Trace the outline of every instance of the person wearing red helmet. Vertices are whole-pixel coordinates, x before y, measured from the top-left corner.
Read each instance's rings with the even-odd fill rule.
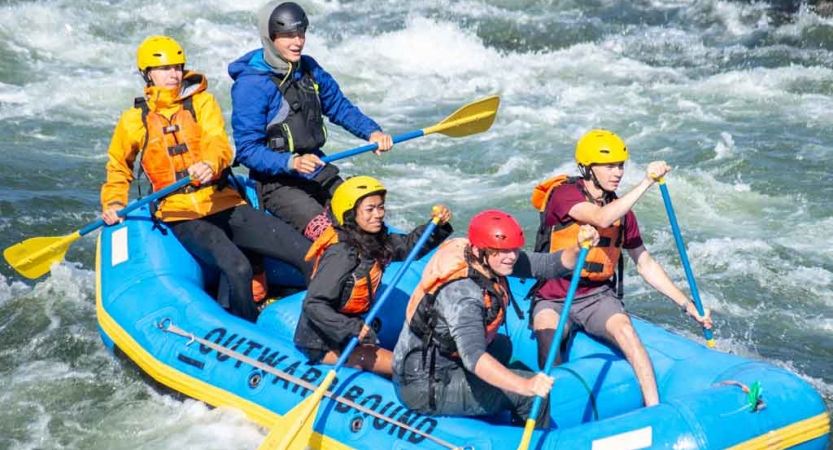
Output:
[[[595,244],[599,236],[593,227],[582,227],[575,248],[569,248],[557,253],[531,253],[522,251],[525,241],[523,229],[510,214],[497,210],[488,210],[475,215],[470,222],[467,238],[450,239],[441,245],[426,266],[421,280],[407,306],[406,321],[394,351],[393,378],[399,398],[411,409],[424,414],[478,416],[495,414],[507,410],[522,421],[529,414],[535,396],[547,397],[553,381],[549,376],[506,367],[511,357],[512,346],[507,336],[498,334],[510,304],[516,307],[505,279],[510,275],[531,278],[553,278],[563,276],[574,268],[580,248],[577,243],[588,240]],[[544,426],[547,408],[541,408],[537,423]]]

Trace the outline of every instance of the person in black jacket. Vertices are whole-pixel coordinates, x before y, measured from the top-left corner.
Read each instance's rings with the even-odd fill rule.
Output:
[[[306,354],[311,363],[335,364],[344,348],[355,335],[360,341],[345,365],[389,376],[392,372],[392,351],[378,347],[375,331],[364,323],[362,315],[369,311],[377,294],[385,267],[391,262],[404,260],[423,233],[427,225],[421,225],[407,235],[389,233],[384,221],[386,189],[377,179],[367,176],[357,176],[347,180],[335,190],[331,204],[331,211],[335,221],[312,245],[306,256],[307,260],[314,261],[313,272],[294,337],[295,345]],[[438,226],[418,256],[423,256],[441,243],[453,230],[449,223],[451,212],[444,205],[434,205],[431,218],[439,217]]]

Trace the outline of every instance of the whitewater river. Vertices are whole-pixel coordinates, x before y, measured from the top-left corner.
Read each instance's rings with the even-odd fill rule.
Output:
[[[656,0],[535,0],[301,1],[312,19],[306,50],[334,75],[350,98],[389,131],[396,134],[432,125],[463,104],[497,93],[503,102],[490,132],[462,140],[433,136],[405,143],[384,157],[362,155],[340,164],[345,174],[375,174],[387,185],[390,224],[407,228],[425,220],[434,202],[446,203],[454,212],[457,230],[464,230],[470,216],[483,209],[498,206],[518,216],[528,233],[534,233],[537,218],[528,198],[538,180],[560,173],[575,173],[572,157],[576,140],[591,127],[610,128],[626,139],[632,153],[622,190],[638,183],[648,162],[664,158],[675,168],[667,179],[704,303],[715,312],[717,347],[792,370],[812,385],[833,405],[833,107],[833,20],[805,6],[788,15],[764,2]],[[204,72],[228,119],[231,114],[227,63],[259,45],[253,17],[261,1],[0,0],[0,248],[30,237],[67,234],[96,219],[107,148],[117,117],[141,91],[142,82],[135,68],[135,46],[149,34],[168,34],[184,44],[190,67]],[[100,343],[94,312],[94,232],[73,245],[64,264],[39,281],[24,280],[5,264],[0,265],[0,449],[255,449],[264,434],[238,412],[158,395],[136,373],[117,364]],[[655,186],[634,207],[648,248],[682,286],[687,286],[659,192]],[[626,280],[628,308],[692,339],[703,340],[696,327],[636,276],[631,263]],[[362,144],[357,139],[332,126],[329,153]]]

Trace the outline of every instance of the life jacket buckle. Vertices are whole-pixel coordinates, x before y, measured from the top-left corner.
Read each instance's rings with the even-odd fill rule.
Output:
[[[168,134],[170,134],[175,133],[180,131],[180,128],[178,124],[174,124],[163,128],[163,133]]]
[[[167,150],[170,156],[175,156],[183,154],[187,152],[188,152],[188,148],[187,144],[183,143],[181,143],[176,145],[168,147]]]
[[[217,184],[215,180],[211,180],[213,181],[196,186],[190,184],[182,188],[180,192],[187,194],[193,193],[205,188],[216,185]]]
[[[583,268],[586,272],[593,273],[600,273],[604,271],[604,264],[595,262],[585,262],[585,266]]]

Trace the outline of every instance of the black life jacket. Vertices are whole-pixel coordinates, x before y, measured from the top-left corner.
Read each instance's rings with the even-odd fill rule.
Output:
[[[457,349],[456,344],[448,331],[438,332],[436,325],[440,318],[435,306],[436,297],[442,289],[456,279],[451,280],[440,286],[433,292],[426,293],[417,307],[409,322],[409,326],[412,332],[422,340],[425,346],[424,352],[434,347],[447,357],[457,358]],[[488,337],[493,338],[500,326],[505,324],[505,306],[510,303],[511,292],[503,282],[488,279],[477,271],[469,267],[468,276],[481,288],[486,308],[486,316],[484,320],[484,327]]]
[[[267,127],[267,146],[276,151],[303,154],[311,153],[321,148],[327,140],[327,133],[322,112],[322,106],[318,95],[319,88],[310,72],[302,68],[302,76],[297,80],[291,71],[283,80],[273,75],[269,78],[276,84],[283,97],[283,101],[276,117],[286,116],[282,121],[270,123]]]

